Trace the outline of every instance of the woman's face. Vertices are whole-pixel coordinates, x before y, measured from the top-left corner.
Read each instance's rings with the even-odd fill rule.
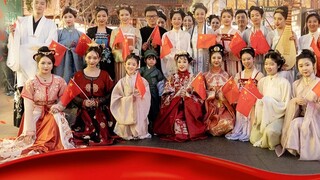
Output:
[[[184,72],[182,71],[187,71],[189,67],[189,63],[188,62],[187,57],[183,56],[179,56],[181,57],[178,57],[177,62],[177,66],[179,71]]]
[[[265,63],[265,67],[264,67],[267,73],[267,75],[275,75],[278,71],[278,65],[274,60],[270,58],[266,58]]]
[[[40,15],[43,15],[45,10],[47,6],[47,4],[46,0],[33,0],[33,12]]]
[[[310,77],[313,73],[314,75],[314,66],[310,59],[308,58],[301,58],[303,59],[299,59],[298,64],[298,69],[300,73],[303,77]]]
[[[256,10],[252,10],[250,13],[250,18],[252,22],[255,26],[260,26],[261,24],[262,17],[260,13],[258,13],[260,12]]]
[[[181,14],[177,13],[175,13],[172,18],[171,20],[173,28],[177,30],[180,29],[181,29],[182,23],[182,19]]]
[[[131,16],[128,10],[124,9],[122,9],[119,11],[119,15],[120,23],[123,24],[129,24],[130,22]]]
[[[166,23],[165,19],[164,19],[160,17],[159,17],[157,21],[157,25],[161,27],[165,28],[166,24]]]
[[[188,30],[193,26],[193,21],[191,16],[185,16],[183,20],[183,25],[187,31]]]
[[[200,8],[198,8],[195,10],[194,17],[197,23],[204,23],[206,14],[205,10]]]
[[[254,59],[251,55],[252,54],[247,53],[244,53],[243,55],[242,53],[241,60],[243,65],[245,69],[251,69],[255,66],[253,65]]]
[[[107,12],[103,10],[100,10],[96,15],[96,22],[98,26],[106,26],[108,18]]]
[[[137,60],[133,58],[128,59],[125,63],[125,68],[126,72],[128,75],[132,75],[135,74],[136,70],[138,67]]]
[[[212,66],[215,67],[221,67],[222,63],[222,57],[220,53],[218,52],[216,52],[212,54],[211,57],[211,61],[210,61]]]
[[[221,23],[225,26],[231,26],[232,21],[233,19],[232,15],[228,12],[224,12],[221,17]]]
[[[274,15],[274,22],[275,28],[280,29],[284,29],[286,21],[284,17],[281,13],[277,13],[275,14]]]
[[[212,29],[215,31],[220,28],[220,24],[221,26],[219,19],[215,18],[213,18],[210,23]]]
[[[51,72],[53,68],[53,64],[51,60],[52,59],[47,58],[49,57],[43,56],[38,63],[38,68],[40,73],[43,74],[51,74]]]
[[[63,15],[63,20],[65,24],[67,27],[71,27],[74,26],[75,18],[73,15],[74,14],[69,13],[65,13],[67,14]]]
[[[87,64],[87,67],[93,68],[96,67],[100,60],[100,58],[97,52],[93,51],[91,51],[87,53],[85,57],[85,60]]]
[[[317,31],[319,26],[319,22],[317,18],[315,16],[311,16],[309,19],[308,17],[307,26],[310,32],[312,32],[312,33]]]

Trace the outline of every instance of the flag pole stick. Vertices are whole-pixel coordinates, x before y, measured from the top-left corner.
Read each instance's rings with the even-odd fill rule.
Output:
[[[83,94],[87,99],[88,100],[90,100],[88,97],[78,85],[74,80],[73,78],[70,79],[76,86]]]

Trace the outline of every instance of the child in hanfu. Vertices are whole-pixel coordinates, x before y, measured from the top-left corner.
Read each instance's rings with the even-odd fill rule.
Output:
[[[162,102],[160,112],[154,124],[154,132],[159,135],[161,139],[165,140],[182,142],[188,140],[195,140],[202,139],[206,138],[205,131],[207,130],[203,121],[203,111],[202,107],[203,101],[198,94],[192,91],[191,84],[193,80],[192,76],[188,70],[189,68],[189,63],[193,60],[187,52],[181,52],[183,53],[176,54],[174,58],[176,62],[178,70],[175,74],[171,75],[166,83],[162,97]]]

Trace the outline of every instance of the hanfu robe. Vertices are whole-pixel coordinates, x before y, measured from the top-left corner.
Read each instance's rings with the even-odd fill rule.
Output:
[[[53,21],[48,19],[44,16],[39,20],[34,32],[34,23],[33,16],[27,16],[25,17],[18,17],[14,34],[10,33],[9,38],[8,48],[9,50],[8,55],[7,64],[9,68],[16,72],[17,82],[17,89],[14,101],[14,125],[18,127],[20,126],[20,123],[24,109],[23,108],[23,99],[20,94],[21,94],[22,88],[27,80],[33,78],[37,71],[37,64],[32,55],[36,54],[38,49],[43,46],[48,46],[51,42],[53,40],[57,41],[57,26]]]
[[[229,45],[232,39],[236,33],[240,33],[241,32],[233,28],[230,29],[228,33],[224,34],[223,35],[222,30],[220,27],[216,32],[221,36],[221,40],[219,43],[224,46],[225,52],[224,61],[222,67],[222,69],[232,76],[236,75],[237,73],[242,71],[242,65],[239,58],[232,53]]]
[[[0,140],[0,162],[3,162],[35,154],[45,153],[51,151],[74,148],[72,133],[67,120],[66,120],[63,112],[58,112],[54,114],[49,112],[52,105],[56,104],[66,88],[66,82],[59,76],[52,75],[52,81],[47,83],[42,83],[37,76],[27,81],[23,89],[22,94],[23,98],[25,98],[25,110],[23,119],[19,131],[19,136],[13,140],[3,139],[5,140]],[[26,135],[32,135],[34,133],[35,137],[32,141],[28,142],[23,141],[23,137]]]
[[[175,59],[174,58],[175,54],[176,54],[182,51],[187,52],[191,55],[192,54],[192,50],[190,44],[190,39],[191,37],[189,33],[185,31],[180,30],[182,29],[176,30],[172,29],[172,30],[165,33],[162,37],[162,43],[164,43],[164,40],[167,36],[168,38],[171,42],[173,46],[170,53],[161,59],[161,63],[162,71],[164,75],[166,78],[172,75],[177,72],[177,68]],[[189,70],[192,70],[191,66]]]
[[[287,150],[294,155],[300,155],[300,160],[320,160],[320,107],[319,98],[312,90],[317,83],[319,83],[320,79],[315,77],[315,75],[313,75],[308,83],[304,77],[294,82],[293,87],[293,97],[290,101],[287,108],[282,131],[281,142],[281,146],[277,147],[276,150],[277,155],[280,156]],[[295,101],[295,97],[301,97],[306,99],[307,104],[302,106],[297,104]]]
[[[194,58],[193,67],[193,72],[194,74],[198,74],[198,72],[205,72],[209,71],[209,66],[210,68],[209,62],[210,56],[209,58],[209,53],[208,49],[204,49],[202,47],[201,49],[197,48],[198,35],[201,34],[215,34],[215,33],[211,28],[206,26],[204,22],[204,27],[202,31],[203,32],[198,32],[198,27],[197,25],[193,26],[194,27],[190,29],[189,32],[191,35],[191,41],[192,55],[190,55]]]
[[[205,101],[206,114],[205,117],[205,122],[207,125],[207,131],[214,136],[219,136],[224,135],[231,131],[234,127],[235,119],[235,110],[230,104],[224,96],[221,89],[224,84],[228,81],[229,77],[228,73],[221,69],[213,71],[213,69],[208,72],[204,73],[205,81],[206,79],[207,94],[207,98]]]
[[[188,71],[183,72],[179,71],[176,74],[172,75],[166,83],[164,91],[162,97],[162,102],[160,112],[154,124],[154,132],[161,137],[160,138],[165,140],[182,142],[188,140],[195,140],[202,139],[206,138],[205,131],[206,131],[206,127],[203,120],[203,111],[202,107],[203,101],[195,92],[188,92],[184,98],[180,96],[181,89],[189,89],[190,84],[193,79]]]
[[[248,117],[247,117],[243,115],[237,111],[236,113],[236,117],[235,126],[231,133],[228,133],[225,137],[228,139],[232,140],[249,141],[252,123],[253,119],[254,121],[255,110],[254,106],[253,106]],[[238,86],[241,92],[242,89],[247,83],[249,79],[244,78],[244,71],[241,72],[236,74],[235,79],[235,80],[238,84]],[[258,83],[258,77],[259,79],[264,76],[263,75],[262,73],[255,69],[254,69],[251,75],[251,78],[255,84],[256,86]]]
[[[111,35],[112,29],[111,29],[107,27],[105,29],[106,32],[104,33],[98,32],[98,27],[96,26],[88,29],[86,34],[93,40],[98,44],[104,46],[103,50],[102,51],[102,56],[100,62],[99,60],[99,65],[98,65],[101,70],[103,70],[107,71],[111,78],[114,80],[115,76],[114,58],[112,53],[110,42]]]
[[[137,77],[137,73],[131,76],[127,74],[126,76],[120,79],[113,89],[111,97],[111,103],[110,108],[113,115],[116,120],[116,124],[114,130],[117,135],[126,140],[151,138],[151,136],[148,132],[148,115],[150,107],[151,100],[151,96],[149,86],[147,81],[143,78],[142,78],[144,86],[146,91],[143,98],[140,93],[137,93],[138,90],[135,86],[136,81]]]
[[[58,42],[68,48],[64,55],[64,56],[59,66],[55,67],[54,68],[54,73],[64,78],[66,82],[69,82],[70,78],[73,77],[74,73],[79,71],[83,69],[84,67],[84,62],[83,58],[74,52],[75,48],[82,33],[73,27],[71,28],[67,28],[59,29],[58,32]]]
[[[268,148],[273,151],[276,145],[280,144],[280,140],[284,117],[287,106],[291,96],[291,86],[287,79],[281,77],[277,74],[267,76],[259,80],[258,84],[258,88],[263,97],[262,99],[257,99],[255,107],[255,121],[253,124],[250,137],[250,141],[255,147]]]
[[[142,40],[141,35],[139,30],[130,25],[131,26],[117,28],[113,30],[112,31],[111,35],[110,44],[112,46],[116,36],[118,33],[120,28],[121,28],[122,32],[125,37],[127,37],[129,43],[129,47],[131,46],[134,48],[131,53],[134,53],[139,56],[140,54],[142,44]],[[125,63],[125,59],[123,59],[122,54],[122,43],[120,43],[114,47],[112,47],[112,52],[114,56],[115,62],[115,82],[118,82],[121,78],[125,77],[126,73],[124,65]]]
[[[37,66],[36,62],[33,58],[33,55],[36,54],[38,49],[43,46],[48,46],[51,42],[53,40],[57,41],[57,27],[53,21],[48,19],[44,16],[42,16],[34,33],[33,28],[33,16],[28,16],[24,17],[19,17],[16,23],[16,28],[13,37],[10,33],[9,42],[9,52],[7,64],[12,70],[17,72],[17,87],[22,87],[28,79],[30,79],[34,77],[37,71]]]
[[[114,84],[112,79],[106,71],[100,70],[100,73],[98,77],[90,77],[85,75],[83,70],[78,72],[74,75],[74,80],[77,84],[83,91],[73,100],[79,106],[75,124],[71,127],[74,131],[74,135],[77,145],[88,145],[92,146],[101,145],[108,145],[113,143],[113,138],[111,137],[112,123],[114,123],[109,109],[110,95]],[[88,98],[99,103],[97,107],[85,107],[82,102]]]

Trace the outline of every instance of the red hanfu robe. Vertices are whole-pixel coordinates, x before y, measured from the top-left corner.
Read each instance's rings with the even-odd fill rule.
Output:
[[[162,102],[160,112],[154,124],[154,132],[159,135],[162,139],[175,141],[182,142],[188,140],[194,140],[207,138],[205,134],[206,129],[205,125],[203,121],[203,111],[202,107],[203,101],[198,95],[194,93],[188,92],[184,98],[180,97],[181,88],[190,89],[190,84],[192,80],[192,77],[190,77],[190,73],[186,71],[181,73],[180,71],[168,78],[170,79],[166,84],[162,98]]]

